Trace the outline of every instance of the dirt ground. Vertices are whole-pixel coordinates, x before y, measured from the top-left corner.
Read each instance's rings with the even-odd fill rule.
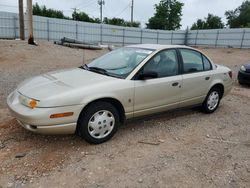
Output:
[[[6,97],[21,81],[29,77],[53,70],[78,66],[83,63],[83,55],[86,62],[108,51],[105,50],[99,51],[79,50],[55,45],[51,43],[39,41],[39,46],[28,46],[26,42],[16,41],[0,40],[0,181],[0,187],[94,187],[209,187],[250,187],[250,87],[238,85],[236,80],[231,93],[223,99],[219,108],[214,114],[206,115],[195,109],[183,109],[134,120],[127,122],[116,134],[111,141],[98,145],[91,145],[74,135],[66,136],[46,136],[30,133],[22,128],[9,113],[6,107]],[[231,68],[234,74],[234,80],[236,79],[237,71],[243,63],[250,60],[250,50],[230,49],[215,49],[203,48],[202,50],[217,63],[225,65]]]

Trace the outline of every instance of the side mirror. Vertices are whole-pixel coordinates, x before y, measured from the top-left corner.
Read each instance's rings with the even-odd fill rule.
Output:
[[[158,73],[153,71],[146,71],[148,72],[141,73],[139,76],[139,80],[146,80],[156,78],[158,78]]]

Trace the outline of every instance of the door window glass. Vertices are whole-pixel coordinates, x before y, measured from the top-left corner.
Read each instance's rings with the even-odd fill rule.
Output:
[[[143,68],[143,72],[152,72],[152,71],[157,73],[159,78],[170,76],[173,76],[178,74],[178,64],[177,55],[175,50],[166,50],[160,52],[150,60],[149,61]]]
[[[182,49],[180,50],[182,57],[183,61],[183,65],[184,73],[189,73],[203,71],[203,62],[202,58],[201,53],[191,50],[186,49]]]

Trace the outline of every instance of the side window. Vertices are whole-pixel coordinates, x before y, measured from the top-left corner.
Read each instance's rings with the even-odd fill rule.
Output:
[[[182,56],[183,62],[183,67],[184,73],[189,73],[194,72],[203,71],[203,62],[201,53],[191,50],[185,49],[181,49],[180,51]]]
[[[148,72],[153,71],[157,73],[159,78],[170,76],[173,76],[178,74],[178,61],[177,57],[176,50],[166,50],[160,52],[151,59],[145,64],[143,68],[143,72]]]
[[[213,69],[212,68],[210,61],[203,55],[201,56],[203,57],[204,69],[206,71]]]

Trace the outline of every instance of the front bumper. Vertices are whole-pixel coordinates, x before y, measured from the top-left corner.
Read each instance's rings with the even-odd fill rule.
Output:
[[[58,125],[42,126],[36,126],[27,124],[17,119],[18,123],[24,128],[27,130],[38,133],[43,134],[50,134],[54,135],[59,134],[74,134],[76,129],[76,123],[62,124]]]
[[[35,108],[33,109],[25,106],[18,101],[18,93],[15,91],[10,94],[7,99],[7,104],[9,109],[11,113],[24,128],[30,131],[38,133],[47,134],[71,134],[75,133],[78,118],[80,113],[84,106],[80,105],[68,106],[48,108]],[[63,113],[66,112],[73,112],[73,115],[68,117],[56,118],[50,118],[51,113],[52,114]]]
[[[250,84],[250,73],[239,71],[238,74],[238,81],[241,83],[246,84]]]

